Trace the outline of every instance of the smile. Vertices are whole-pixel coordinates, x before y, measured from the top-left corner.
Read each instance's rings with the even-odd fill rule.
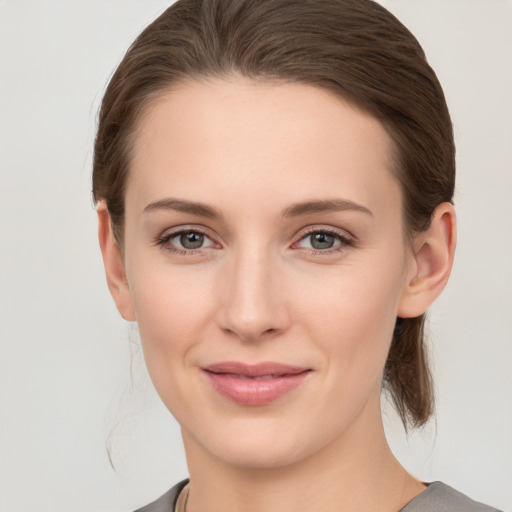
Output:
[[[237,362],[224,362],[202,368],[203,372],[207,377],[214,390],[224,397],[242,405],[256,406],[268,404],[276,400],[300,385],[312,370],[307,368],[292,366],[269,362],[256,365],[248,365]]]

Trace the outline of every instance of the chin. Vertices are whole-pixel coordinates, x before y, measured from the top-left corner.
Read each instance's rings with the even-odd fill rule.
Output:
[[[270,441],[263,446],[254,443],[242,446],[238,443],[227,443],[226,449],[215,455],[225,463],[237,467],[247,469],[276,469],[292,465],[299,460],[303,458],[300,451],[290,447],[277,446]]]
[[[206,438],[202,432],[200,442],[203,450],[209,452],[211,456],[229,465],[249,469],[266,469],[279,468],[291,465],[313,453],[320,448],[314,441],[307,432],[295,431],[282,425],[260,419],[259,421],[242,422],[220,432],[211,431]]]

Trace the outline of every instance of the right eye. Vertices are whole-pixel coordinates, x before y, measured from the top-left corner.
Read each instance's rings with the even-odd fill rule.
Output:
[[[181,245],[182,248],[191,250],[201,248],[203,245],[206,238],[204,234],[199,232],[189,231],[177,235],[173,237],[170,241],[175,245]]]
[[[182,254],[192,253],[192,254],[201,249],[202,249],[216,245],[206,234],[198,230],[188,229],[171,233],[158,238],[157,243],[168,250]]]

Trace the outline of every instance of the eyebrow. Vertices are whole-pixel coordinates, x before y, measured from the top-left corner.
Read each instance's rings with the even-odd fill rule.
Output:
[[[312,213],[319,213],[329,211],[357,211],[373,216],[373,213],[367,208],[359,204],[349,200],[343,199],[329,199],[327,200],[314,200],[295,203],[285,209],[282,213],[282,218],[296,217]],[[222,219],[224,215],[217,209],[204,203],[174,198],[166,198],[148,204],[144,209],[144,213],[160,210],[166,210],[177,211],[212,219]]]
[[[204,203],[172,198],[166,198],[149,204],[145,207],[143,212],[146,213],[159,210],[169,210],[182,212],[213,219],[221,219],[223,216],[220,211]]]
[[[352,201],[344,199],[330,199],[326,200],[315,200],[296,203],[285,209],[282,214],[283,218],[295,217],[312,213],[319,213],[329,211],[358,211],[373,216],[373,213],[366,207]]]

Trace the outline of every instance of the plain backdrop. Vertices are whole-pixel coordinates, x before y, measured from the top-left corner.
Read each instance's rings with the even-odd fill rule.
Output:
[[[123,322],[114,307],[106,286],[96,236],[96,219],[90,196],[91,156],[97,110],[106,82],[133,38],[171,2],[161,0],[0,0],[0,329],[1,341],[0,364],[0,512],[76,512],[129,511],[154,499],[187,474],[178,426],[156,397],[142,366],[136,330]],[[429,328],[438,400],[436,421],[406,438],[392,409],[386,407],[386,424],[391,445],[404,465],[422,480],[442,480],[477,499],[512,511],[512,127],[512,2],[508,0],[388,0],[382,2],[417,35],[443,85],[453,117],[458,151],[458,181],[456,199],[459,222],[459,243],[454,271],[446,292],[431,311]],[[108,441],[116,471],[111,468],[106,448]]]

